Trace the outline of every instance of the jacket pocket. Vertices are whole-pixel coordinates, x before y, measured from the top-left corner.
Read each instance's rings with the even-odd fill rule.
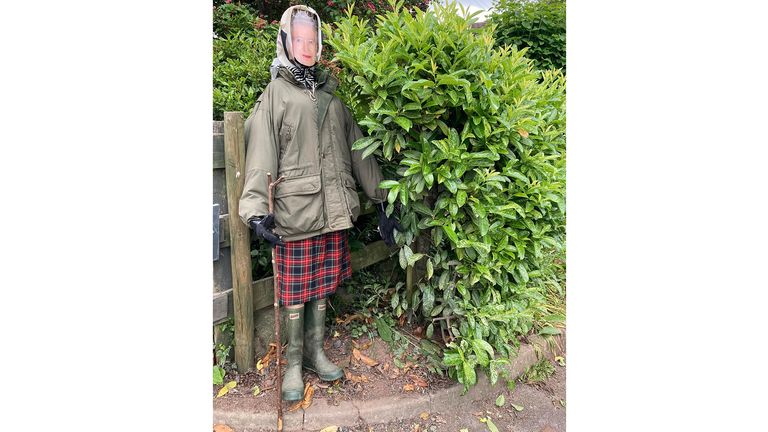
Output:
[[[320,174],[288,178],[278,185],[275,194],[275,209],[276,233],[289,236],[301,234],[318,230],[324,226],[323,209],[323,201],[321,191],[321,181]]]
[[[356,187],[356,184],[353,177],[349,174],[343,171],[341,174],[342,179],[342,183],[344,187],[345,197],[347,204],[349,213],[353,222],[357,219],[360,213],[360,202]]]
[[[279,132],[279,153],[278,158],[280,166],[284,165],[284,161],[285,157],[288,152],[287,150],[293,138],[294,127],[290,124],[284,122]]]

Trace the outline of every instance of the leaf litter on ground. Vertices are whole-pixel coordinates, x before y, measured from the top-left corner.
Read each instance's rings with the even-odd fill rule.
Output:
[[[306,383],[305,386],[303,399],[298,402],[288,409],[288,411],[295,411],[299,409],[299,408],[306,409],[312,404],[312,399],[314,392],[314,387],[310,383]]]
[[[367,366],[372,367],[378,365],[379,362],[361,353],[359,349],[353,348],[353,354],[354,358],[366,364]]]
[[[258,360],[256,365],[257,371],[261,372],[265,368],[269,366],[273,358],[276,358],[276,343],[270,343],[268,351],[262,358]]]

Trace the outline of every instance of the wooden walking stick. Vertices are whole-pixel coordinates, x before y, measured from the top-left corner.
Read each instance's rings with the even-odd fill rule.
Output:
[[[278,415],[277,426],[277,430],[282,432],[283,428],[282,403],[281,394],[281,354],[282,344],[280,336],[280,322],[279,299],[279,278],[277,266],[275,259],[274,246],[271,251],[272,257],[274,295],[275,329],[276,360],[277,372],[276,378],[277,398],[277,411]],[[268,208],[269,214],[274,214],[273,195],[273,190],[275,186],[284,180],[284,177],[280,177],[274,182],[272,182],[272,174],[267,172],[268,188]]]

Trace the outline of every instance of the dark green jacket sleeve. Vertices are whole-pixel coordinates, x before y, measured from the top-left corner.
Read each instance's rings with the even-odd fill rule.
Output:
[[[362,150],[351,150],[352,167],[355,178],[365,193],[376,204],[386,201],[387,191],[379,188],[378,185],[383,179],[380,167],[378,165],[375,158],[371,155],[364,159],[362,157]],[[347,125],[347,136],[348,144],[351,148],[355,141],[363,137],[362,132],[352,116],[348,108],[344,106],[345,117]]]
[[[267,173],[272,173],[273,181],[277,179],[278,171],[279,141],[275,131],[279,130],[279,126],[274,123],[275,116],[273,111],[280,104],[272,95],[271,86],[267,86],[255,105],[254,110],[245,123],[245,143],[246,147],[244,188],[239,203],[239,216],[245,225],[251,217],[266,215],[268,211],[268,188]]]

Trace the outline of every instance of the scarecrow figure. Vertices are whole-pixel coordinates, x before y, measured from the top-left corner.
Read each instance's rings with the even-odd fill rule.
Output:
[[[280,300],[287,310],[285,327],[288,344],[286,352],[287,366],[282,383],[281,398],[288,401],[299,400],[303,397],[302,367],[315,372],[324,382],[342,378],[344,372],[326,357],[323,348],[326,299],[342,281],[351,277],[350,256],[346,230],[352,227],[360,212],[356,181],[376,205],[379,216],[379,232],[388,245],[394,245],[394,229],[402,230],[395,218],[386,216],[384,209],[386,191],[377,187],[383,178],[380,168],[373,157],[362,159],[360,151],[351,150],[352,144],[363,136],[350,111],[334,93],[338,83],[327,71],[317,66],[322,50],[321,24],[318,14],[311,8],[299,5],[288,8],[282,16],[277,39],[277,57],[273,63],[271,81],[260,96],[245,125],[246,165],[244,188],[239,204],[239,216],[252,229],[256,238],[269,242],[274,249]],[[283,179],[274,190],[274,213],[268,211],[268,173]]]

